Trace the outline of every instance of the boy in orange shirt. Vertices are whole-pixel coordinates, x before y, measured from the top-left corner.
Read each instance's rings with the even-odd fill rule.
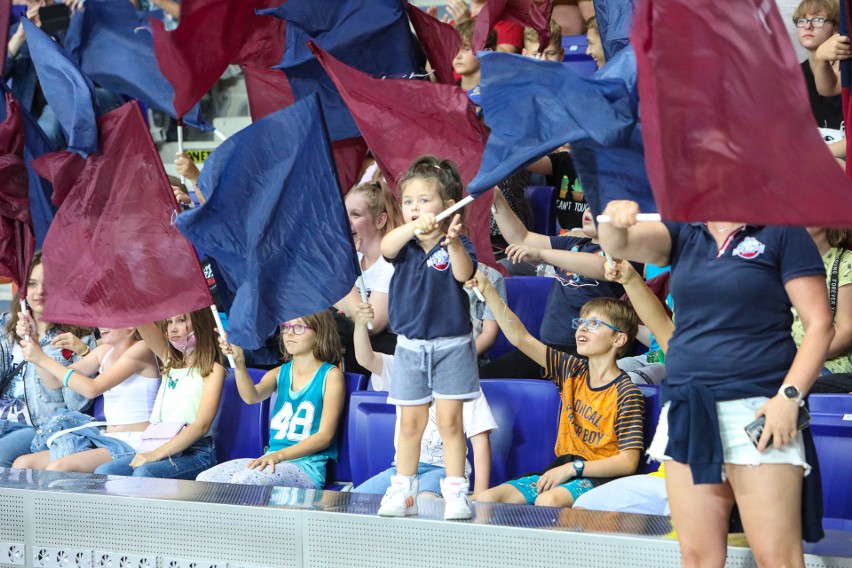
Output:
[[[616,360],[631,344],[638,328],[638,319],[632,307],[620,300],[607,297],[596,298],[586,303],[580,311],[580,317],[573,320],[579,357],[552,349],[533,337],[499,297],[486,278],[478,272],[472,281],[481,290],[499,325],[510,342],[546,369],[545,378],[552,380],[561,393],[562,407],[555,450],[557,458],[543,473],[512,480],[481,493],[478,497],[479,501],[570,507],[580,495],[611,479],[635,473],[643,449],[644,397],[628,376],[617,367]]]

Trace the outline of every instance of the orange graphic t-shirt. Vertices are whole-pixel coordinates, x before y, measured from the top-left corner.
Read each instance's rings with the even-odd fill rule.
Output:
[[[562,403],[555,450],[557,456],[572,454],[591,461],[613,456],[627,449],[644,449],[644,397],[636,386],[624,372],[607,385],[600,387],[590,387],[587,360],[548,347],[547,354],[546,378],[554,382],[560,392]]]

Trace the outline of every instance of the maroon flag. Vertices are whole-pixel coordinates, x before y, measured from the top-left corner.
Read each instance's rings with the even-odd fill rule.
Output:
[[[427,58],[433,69],[438,82],[448,84],[456,84],[452,63],[461,48],[462,42],[459,33],[453,26],[441,22],[406,0],[403,0],[410,20],[417,36],[425,51]]]
[[[84,162],[66,160],[67,152],[47,154],[33,161],[33,168],[57,187],[65,188],[66,195],[45,238],[44,249],[46,303],[43,317],[48,321],[87,326],[128,327],[204,308],[213,304],[194,249],[173,225],[178,208],[160,159],[137,103],[131,102],[98,119],[102,152],[88,157]]]
[[[475,176],[479,168],[487,136],[484,128],[476,115],[475,108],[463,90],[453,85],[438,84],[425,81],[394,79],[375,79],[341,62],[311,42],[310,47],[331,78],[353,116],[382,172],[394,191],[398,191],[397,182],[417,157],[427,154],[452,161],[458,166],[464,186]],[[476,199],[466,209],[467,223],[479,260],[492,266],[496,265],[490,240],[490,208],[492,201],[490,194]]]
[[[243,69],[249,105],[252,121],[256,121],[274,112],[294,103],[295,101],[289,82],[284,72],[278,69],[267,69],[243,64]]]
[[[10,26],[12,6],[12,0],[0,0],[0,61],[4,62],[6,61],[6,57],[8,34]]]
[[[177,118],[182,118],[219,79],[245,43],[257,16],[252,3],[245,0],[183,0],[181,4],[181,19],[177,29],[167,32],[162,21],[155,18],[149,18],[152,28],[155,52],[160,69],[173,87],[175,92],[173,101]]]
[[[263,69],[245,64],[243,68],[252,121],[256,121],[293,103],[294,97],[287,78],[284,72],[278,69]],[[367,146],[362,137],[356,137],[332,142],[332,150],[340,184],[344,196],[358,180],[358,175],[367,152]]]
[[[267,69],[281,62],[284,53],[286,42],[286,21],[278,18],[257,15],[255,14],[249,24],[248,33],[235,57],[230,63],[249,65],[263,69]],[[266,7],[263,2],[256,2],[256,8]]]
[[[29,267],[35,248],[35,241],[29,204],[29,184],[28,175],[24,161],[24,136],[22,120],[17,102],[10,93],[6,93],[6,118],[0,125],[0,275],[8,276],[19,286],[21,300],[26,297],[26,281]]]
[[[550,43],[550,22],[553,9],[553,0],[488,0],[477,16],[471,43],[475,51],[480,51],[484,48],[487,37],[490,32],[499,21],[504,20],[535,29],[539,35],[539,52],[543,52]]]
[[[712,0],[644,0],[637,11],[632,43],[636,51],[640,105],[647,169],[655,199],[663,218],[682,221],[731,221],[763,224],[852,227],[852,184],[835,161],[814,124],[801,71],[774,1],[748,0],[720,5]]]

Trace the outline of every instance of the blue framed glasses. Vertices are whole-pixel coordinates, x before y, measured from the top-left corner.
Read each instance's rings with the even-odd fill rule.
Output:
[[[621,333],[621,330],[612,325],[595,318],[588,319],[586,318],[574,318],[572,321],[572,329],[578,329],[582,326],[585,325],[588,330],[595,331],[599,329],[601,325],[606,326],[617,333]]]
[[[303,335],[307,329],[314,329],[308,325],[302,324],[291,324],[286,322],[279,325],[280,330],[282,334],[286,334],[291,331],[296,335]]]

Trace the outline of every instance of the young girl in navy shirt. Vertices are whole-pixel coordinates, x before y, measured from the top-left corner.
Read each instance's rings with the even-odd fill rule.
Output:
[[[396,267],[390,288],[389,315],[391,328],[398,336],[392,384],[387,402],[401,406],[401,422],[397,453],[397,475],[393,476],[378,513],[383,516],[404,516],[417,514],[416,497],[418,490],[417,471],[421,439],[427,422],[430,402],[435,398],[439,431],[444,444],[447,477],[440,483],[445,503],[444,519],[470,519],[471,512],[467,497],[469,486],[464,476],[466,447],[462,424],[462,403],[480,396],[476,353],[469,313],[469,299],[462,285],[474,275],[476,264],[475,251],[470,241],[459,233],[463,230],[459,214],[449,223],[438,224],[435,216],[462,198],[462,185],[458,171],[451,162],[424,155],[415,161],[400,183],[400,188],[404,225],[388,233],[382,241],[381,253]]]

